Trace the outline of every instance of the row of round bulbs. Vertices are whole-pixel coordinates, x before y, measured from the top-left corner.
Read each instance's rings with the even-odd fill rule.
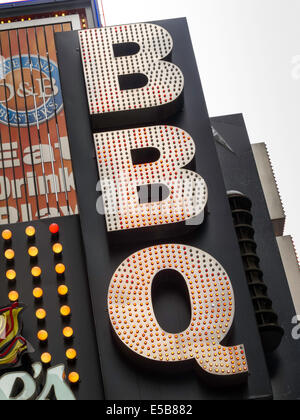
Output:
[[[36,310],[35,315],[38,321],[44,321],[48,315],[44,308],[40,308]],[[29,240],[34,240],[36,233],[36,229],[32,226],[26,226],[25,233]],[[44,295],[44,290],[40,287],[35,287],[33,290],[33,296],[37,301],[42,299]],[[9,248],[5,250],[4,256],[8,262],[12,262],[15,257],[15,251],[9,247]],[[2,232],[2,237],[5,242],[10,245],[13,235],[9,229],[7,229]],[[40,278],[42,274],[42,270],[38,265],[31,268],[31,274],[34,279]],[[49,336],[48,332],[45,330],[40,330],[37,334],[38,340],[42,343],[47,341]],[[66,350],[66,356],[68,360],[72,361],[77,358],[77,353],[75,349],[70,348]],[[61,243],[57,242],[52,246],[52,250],[55,255],[61,255],[63,251],[63,247]],[[67,296],[69,291],[67,285],[60,285],[57,290],[59,296],[63,297]],[[65,318],[71,315],[71,308],[64,304],[60,309],[61,316]],[[28,249],[28,254],[32,259],[37,258],[39,251],[36,246],[30,246]],[[75,333],[71,327],[65,327],[63,330],[63,336],[67,339],[71,339]],[[50,364],[52,360],[52,355],[46,352],[41,355],[41,362],[46,365]],[[69,381],[74,384],[78,383],[80,379],[78,372],[71,372],[68,377]],[[6,273],[7,280],[12,281],[16,281],[17,274],[14,269],[9,269]],[[19,299],[19,293],[15,290],[9,292],[8,298],[12,302],[17,302]],[[58,263],[55,267],[55,272],[59,275],[63,275],[66,269],[64,264]],[[49,230],[53,236],[59,234],[59,226],[54,223],[50,225]]]
[[[32,21],[32,18],[30,17],[23,17],[18,19],[22,22],[28,21]],[[2,25],[7,23],[11,23],[13,21],[10,19],[6,20],[8,21],[2,20],[1,23]],[[61,13],[61,16],[64,17],[66,16],[66,13]],[[55,16],[56,18],[59,17],[59,14],[56,13]],[[82,21],[85,21],[83,18]],[[16,21],[15,19],[14,21]]]

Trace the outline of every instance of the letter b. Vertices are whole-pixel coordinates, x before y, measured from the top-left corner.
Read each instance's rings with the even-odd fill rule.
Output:
[[[108,128],[150,123],[167,118],[178,110],[182,105],[182,96],[184,85],[184,76],[178,67],[171,63],[163,60],[169,57],[173,48],[173,42],[169,33],[162,27],[152,24],[135,24],[130,25],[92,29],[80,31],[80,41],[82,58],[87,90],[90,112],[94,129]]]
[[[102,191],[108,232],[124,231],[148,227],[169,225],[170,226],[192,220],[197,217],[197,224],[201,224],[204,219],[204,212],[207,202],[208,195],[206,183],[200,175],[188,169],[183,169],[193,161],[195,150],[195,143],[188,133],[178,128],[167,126],[157,126],[130,130],[99,133],[94,135]],[[149,188],[149,195],[154,191],[155,199],[142,200],[137,191],[141,188]],[[157,191],[162,186],[169,190],[166,198],[160,197]]]

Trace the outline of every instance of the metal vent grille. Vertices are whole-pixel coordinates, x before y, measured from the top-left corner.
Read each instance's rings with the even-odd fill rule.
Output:
[[[261,336],[264,349],[268,352],[274,351],[280,345],[284,332],[278,323],[278,317],[272,306],[272,302],[268,296],[268,288],[264,282],[263,273],[260,267],[260,260],[257,254],[257,246],[255,240],[255,232],[252,224],[253,218],[251,212],[252,205],[251,200],[242,194],[234,193],[229,193],[229,200],[233,216],[234,224],[238,239],[246,275],[254,309],[258,326]]]

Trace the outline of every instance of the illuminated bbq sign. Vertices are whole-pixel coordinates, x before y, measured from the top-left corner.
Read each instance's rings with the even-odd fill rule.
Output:
[[[35,7],[37,15],[12,19],[7,11],[0,33],[0,47],[3,63],[0,84],[0,141],[0,201],[1,218],[0,291],[2,310],[0,314],[1,351],[0,370],[0,400],[32,399],[183,400],[272,398],[273,393],[248,284],[256,256],[246,254],[251,273],[245,272],[226,191],[212,133],[186,20],[182,19],[90,29],[92,0],[86,10],[76,10],[76,0],[55,3],[64,9],[44,15]],[[257,308],[265,299],[254,300]],[[277,360],[287,360],[283,352]],[[243,220],[238,208],[238,223]],[[262,316],[271,312],[265,307]]]
[[[231,329],[235,313],[234,292],[228,275],[223,267],[211,256],[198,248],[170,243],[166,245],[157,245],[139,251],[127,258],[116,271],[109,286],[108,305],[112,327],[123,343],[139,356],[160,362],[178,362],[195,359],[203,371],[213,376],[240,380],[247,378],[248,368],[244,346],[226,347],[220,345]],[[97,132],[94,136],[108,232],[135,230],[166,225],[187,224],[198,215],[197,226],[204,221],[204,212],[208,198],[208,190],[204,179],[194,171],[185,169],[193,160],[196,146],[190,135],[178,127],[168,125],[134,128],[116,131]],[[181,110],[184,85],[183,74],[177,66],[164,60],[171,55],[173,44],[171,36],[164,28],[150,24],[130,25],[81,31],[79,36],[90,112],[94,129],[160,121]],[[159,271],[176,270],[184,277],[189,291],[192,319],[188,330],[172,335],[161,328],[155,316],[151,292],[153,279]],[[164,185],[168,190],[167,198],[142,203],[137,189],[145,186]]]

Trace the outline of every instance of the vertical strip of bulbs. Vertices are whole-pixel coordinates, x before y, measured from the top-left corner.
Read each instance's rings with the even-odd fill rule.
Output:
[[[8,282],[8,288],[9,290],[8,297],[11,303],[19,302],[19,294],[16,289],[16,282],[17,274],[15,270],[15,252],[12,247],[13,233],[7,229],[2,232],[2,238],[4,241],[4,255],[6,262],[6,278]]]
[[[27,251],[30,258],[31,274],[34,285],[32,293],[35,301],[35,306],[36,308],[35,315],[38,322],[38,330],[37,337],[41,347],[45,346],[47,343],[49,334],[45,327],[45,322],[47,315],[47,313],[43,306],[43,300],[44,292],[40,285],[41,281],[42,269],[37,265],[38,261],[39,249],[35,246],[36,238],[36,229],[32,226],[27,226],[25,230],[26,235],[28,240],[28,249]],[[49,365],[52,360],[51,354],[47,352],[43,352],[41,355],[41,360],[44,365]]]
[[[58,295],[61,303],[60,310],[60,314],[62,318],[64,325],[62,332],[65,341],[66,349],[66,357],[69,365],[75,365],[77,358],[77,351],[69,345],[72,341],[74,337],[74,331],[70,324],[70,320],[72,311],[70,306],[68,304],[69,289],[66,283],[65,272],[66,274],[66,268],[62,261],[63,261],[63,245],[59,241],[59,227],[56,223],[52,223],[49,228],[50,232],[52,235],[52,250],[54,255],[55,265],[55,270],[57,277],[57,279],[60,284],[58,287]],[[79,372],[73,371],[69,373],[68,378],[69,382],[74,385],[79,383],[80,379]]]

